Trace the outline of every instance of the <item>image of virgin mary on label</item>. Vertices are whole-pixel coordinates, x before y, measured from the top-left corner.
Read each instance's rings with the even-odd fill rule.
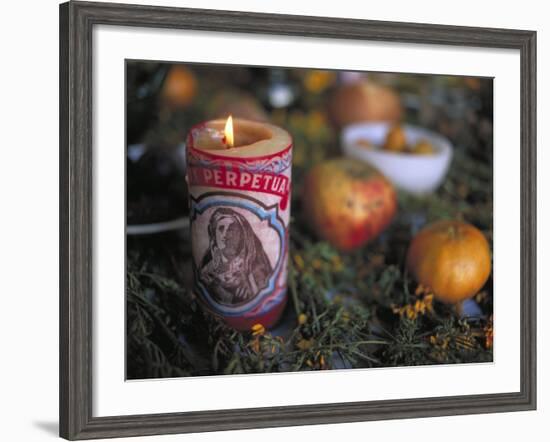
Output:
[[[273,270],[261,242],[244,216],[229,208],[218,208],[213,212],[208,224],[209,245],[198,267],[197,277],[213,299],[220,304],[236,306],[250,301],[267,286]]]

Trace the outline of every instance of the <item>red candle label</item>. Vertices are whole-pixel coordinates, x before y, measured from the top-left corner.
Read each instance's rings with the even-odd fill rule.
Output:
[[[188,147],[187,161],[191,208],[191,235],[196,293],[210,310],[224,318],[231,325],[240,329],[248,329],[257,322],[269,327],[274,316],[278,316],[286,301],[286,290],[291,155],[291,145],[276,154],[254,158],[229,158]]]

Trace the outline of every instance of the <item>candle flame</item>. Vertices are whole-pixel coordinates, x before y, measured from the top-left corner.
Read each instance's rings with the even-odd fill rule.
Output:
[[[224,138],[225,142],[229,148],[234,147],[234,139],[233,124],[233,120],[231,115],[230,115],[227,120],[225,125],[224,134]]]

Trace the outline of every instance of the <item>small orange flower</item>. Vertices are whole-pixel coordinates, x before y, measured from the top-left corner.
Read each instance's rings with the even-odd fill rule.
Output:
[[[328,71],[316,70],[312,70],[307,73],[304,79],[304,83],[307,90],[312,93],[318,93],[322,91],[332,84],[336,77],[333,71]]]
[[[258,323],[258,324],[253,325],[251,329],[253,337],[254,336],[260,336],[264,334],[265,332],[265,327],[261,324]]]
[[[406,308],[406,314],[407,318],[412,320],[417,318],[417,314],[414,309],[413,306],[409,305],[407,305]]]

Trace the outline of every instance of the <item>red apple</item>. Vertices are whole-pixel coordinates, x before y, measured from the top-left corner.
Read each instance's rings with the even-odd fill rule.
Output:
[[[399,96],[393,89],[368,81],[361,81],[356,83],[345,84],[336,89],[330,98],[328,105],[329,114],[331,120],[336,126],[341,128],[350,124],[368,121],[390,121],[395,122],[399,121],[402,115],[403,111]]]
[[[317,165],[310,170],[305,181],[303,199],[305,213],[317,235],[342,251],[349,251],[360,247],[376,237],[386,228],[393,218],[397,208],[396,193],[390,182],[376,169],[364,163],[349,159],[340,158],[326,161]]]

